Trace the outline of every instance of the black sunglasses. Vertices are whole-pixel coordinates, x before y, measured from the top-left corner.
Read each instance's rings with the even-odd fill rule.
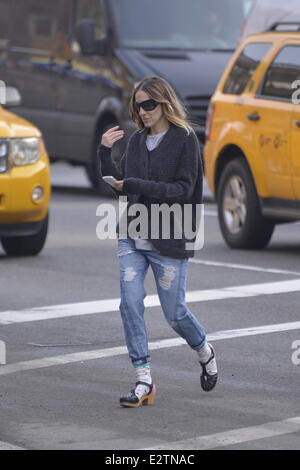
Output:
[[[142,102],[135,102],[135,107],[138,113],[139,112],[141,107],[146,111],[151,111],[155,109],[158,105],[159,103],[154,100],[155,99],[150,99]]]

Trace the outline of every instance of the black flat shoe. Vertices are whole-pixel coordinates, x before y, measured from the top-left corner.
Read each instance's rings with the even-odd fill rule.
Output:
[[[209,374],[206,369],[206,367],[211,361],[215,360],[216,355],[213,346],[209,344],[212,354],[208,361],[205,363],[200,362],[201,369],[200,381],[202,389],[207,392],[211,391],[216,385],[218,378],[218,373],[214,374]]]
[[[127,395],[120,398],[120,405],[124,407],[138,407],[142,405],[153,405],[155,397],[156,390],[156,386],[154,384],[150,384],[143,382],[140,381],[136,382],[135,388],[131,390],[131,392]],[[135,391],[136,387],[141,384],[146,386],[149,388],[149,392],[141,397],[140,399],[136,396]]]

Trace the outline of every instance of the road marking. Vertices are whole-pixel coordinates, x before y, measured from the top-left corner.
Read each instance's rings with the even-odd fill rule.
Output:
[[[14,311],[10,311],[0,312],[0,324],[4,325],[52,319],[111,312],[115,311],[119,311],[120,298],[114,298],[114,299],[57,305]],[[278,294],[283,293],[296,292],[300,291],[300,279],[291,280],[227,287],[214,289],[190,291],[186,293],[186,299],[187,303],[237,298],[244,298],[253,296]],[[158,295],[148,295],[144,301],[145,307],[156,307],[160,306]]]
[[[190,263],[207,265],[209,266],[224,267],[236,269],[256,271],[260,272],[280,274],[300,276],[300,272],[291,271],[272,268],[263,268],[258,266],[248,265],[243,265],[231,263],[218,262],[214,261],[206,260],[201,260],[193,258],[191,258]]]
[[[292,418],[275,422],[271,422],[260,425],[242,428],[204,436],[199,436],[195,438],[174,442],[168,443],[147,449],[148,450],[162,450],[166,449],[171,450],[205,450],[228,446],[268,438],[299,432],[300,430],[300,417],[294,417]]]
[[[0,366],[0,375],[6,375],[27,370],[31,370],[66,364],[74,363],[82,361],[98,359],[128,354],[126,346],[115,347],[97,350],[86,351],[49,357]],[[279,324],[267,325],[231,330],[225,330],[206,335],[208,341],[215,341],[257,335],[275,333],[285,331],[300,330],[300,321]],[[186,344],[185,340],[179,337],[152,342],[148,342],[149,350],[155,350],[180,346]]]

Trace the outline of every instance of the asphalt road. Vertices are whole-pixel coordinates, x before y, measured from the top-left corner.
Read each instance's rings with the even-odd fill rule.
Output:
[[[216,350],[220,379],[216,389],[210,393],[202,392],[199,383],[199,368],[195,353],[182,343],[164,319],[156,298],[156,291],[152,272],[148,273],[145,284],[149,296],[145,314],[151,346],[152,374],[157,387],[155,405],[126,410],[119,406],[119,395],[129,392],[136,380],[127,355],[118,309],[119,295],[118,261],[116,255],[116,240],[99,241],[96,236],[97,206],[103,203],[117,204],[115,200],[101,197],[89,189],[82,170],[53,165],[50,230],[46,246],[40,256],[22,259],[6,258],[0,250],[1,296],[0,321],[0,340],[6,343],[6,364],[0,365],[0,449],[16,448],[35,449],[104,449],[108,450],[161,449],[276,449],[300,449],[300,407],[299,403],[300,377],[300,262],[299,224],[277,226],[269,247],[262,251],[230,250],[224,243],[219,230],[215,203],[205,203],[205,246],[190,263],[187,290],[190,308],[203,325]]]

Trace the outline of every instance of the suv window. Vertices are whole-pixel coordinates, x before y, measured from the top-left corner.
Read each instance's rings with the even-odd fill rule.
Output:
[[[61,24],[61,19],[64,11],[68,6],[70,0],[53,0],[46,2],[43,0],[20,0],[16,9],[13,2],[9,2],[9,8],[7,8],[5,20],[8,24],[11,30],[10,39],[10,46],[28,49],[44,50],[46,51],[51,50],[53,41],[59,31],[68,32],[69,23]],[[7,0],[4,3],[8,5]]]
[[[103,15],[101,2],[98,0],[79,0],[73,5],[75,6],[73,16],[74,14],[71,34],[71,38],[72,50],[76,53],[80,53],[80,46],[77,40],[75,31],[76,25],[79,21],[89,19],[95,21],[95,38],[98,39],[102,38],[105,32]]]
[[[127,48],[146,48],[196,50],[229,50],[234,51],[240,35],[240,29],[254,0],[228,0],[224,1],[216,0],[190,0],[186,2],[182,0],[111,0],[106,3],[111,7],[116,31],[121,45]]]
[[[290,100],[294,91],[292,87],[293,82],[300,79],[300,46],[294,45],[289,46],[285,46],[276,57],[271,64],[266,74],[261,93],[262,95],[279,99]]]
[[[247,45],[243,50],[237,59],[232,68],[228,76],[224,86],[223,93],[228,94],[234,94],[239,95],[243,93],[247,84],[258,66],[260,62],[264,57],[270,48],[272,44],[270,43],[253,43]]]
[[[95,35],[96,39],[100,39],[104,33],[104,22],[102,12],[101,2],[98,0],[80,0],[76,2],[75,13],[75,25],[79,21],[83,19],[91,19],[95,21]]]
[[[10,15],[9,14],[9,6],[6,1],[0,0],[0,46],[1,48],[5,46],[8,42],[9,34],[9,26],[8,19]]]

